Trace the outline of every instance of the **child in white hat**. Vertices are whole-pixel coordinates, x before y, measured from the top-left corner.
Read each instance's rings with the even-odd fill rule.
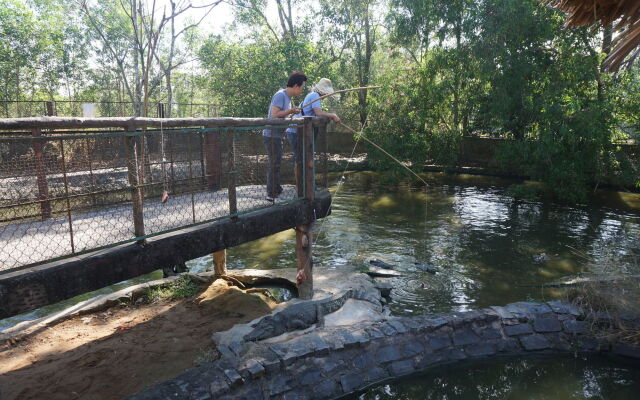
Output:
[[[312,87],[312,91],[305,97],[303,102],[300,104],[301,112],[300,114],[296,114],[295,117],[308,116],[312,116],[325,117],[329,118],[338,124],[341,122],[340,118],[335,114],[322,111],[321,100],[316,100],[322,96],[334,93],[331,81],[326,78],[322,78]],[[298,137],[297,133],[297,128],[288,128],[286,132],[289,143],[293,151],[294,159],[295,162],[300,162],[297,152],[297,141]],[[304,109],[301,107],[305,105]]]

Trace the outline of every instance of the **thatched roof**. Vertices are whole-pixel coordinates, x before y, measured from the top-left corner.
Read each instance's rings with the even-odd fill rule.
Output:
[[[547,3],[562,10],[568,14],[567,25],[572,26],[583,26],[598,23],[604,26],[614,23],[614,30],[622,32],[614,41],[612,50],[603,63],[606,70],[616,71],[625,63],[630,65],[640,54],[640,0],[542,0]]]

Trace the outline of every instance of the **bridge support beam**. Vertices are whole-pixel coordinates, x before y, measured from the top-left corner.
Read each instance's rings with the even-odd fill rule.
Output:
[[[216,275],[221,276],[227,275],[226,253],[226,249],[224,249],[213,253],[213,259],[214,271]]]
[[[299,298],[305,300],[313,299],[313,263],[312,254],[313,234],[312,230],[315,217],[310,222],[296,227],[296,237],[297,275],[297,282]],[[311,118],[307,117],[304,122],[301,140],[297,142],[302,145],[302,152],[297,152],[302,158],[304,175],[303,180],[298,181],[304,184],[303,188],[298,187],[298,194],[303,189],[304,196],[306,200],[313,202],[315,197],[314,151],[313,147],[314,143],[313,127]]]

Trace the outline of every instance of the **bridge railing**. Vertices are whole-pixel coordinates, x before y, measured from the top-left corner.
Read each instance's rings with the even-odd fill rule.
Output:
[[[326,184],[326,121],[319,119],[303,120],[208,118],[162,119],[144,118],[101,118],[91,119],[45,117],[18,119],[0,119],[0,273],[135,241],[141,242],[149,237],[306,197],[306,172],[314,169],[301,167],[304,161],[315,157],[315,163],[304,163],[316,169],[310,182],[319,186]],[[288,126],[298,128],[301,156],[298,165],[294,163],[292,150],[285,139],[280,170],[282,192],[275,202],[269,201],[266,188],[269,159],[261,133],[265,127],[284,129]],[[305,151],[310,142],[315,142],[315,156]],[[316,173],[320,177],[315,184]]]

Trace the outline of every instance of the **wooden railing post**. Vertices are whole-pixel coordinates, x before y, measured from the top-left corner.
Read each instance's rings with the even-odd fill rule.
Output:
[[[131,190],[131,196],[134,227],[134,235],[137,237],[145,236],[143,208],[143,199],[138,177],[140,170],[138,167],[138,150],[139,144],[135,136],[127,135],[125,138],[128,175],[129,182]],[[130,133],[135,133],[136,129],[132,127],[128,129]],[[145,240],[141,240],[137,243],[143,243]]]
[[[323,188],[328,188],[328,133],[327,129],[328,123],[326,122],[321,124],[319,128],[319,137],[321,138],[322,142],[322,180],[321,184]]]
[[[229,211],[232,217],[238,213],[237,205],[236,180],[237,173],[235,163],[235,135],[233,131],[228,133],[228,168],[227,172]]]
[[[307,300],[313,298],[313,277],[312,273],[313,269],[312,251],[313,235],[312,231],[313,225],[313,221],[307,224],[296,227],[296,237],[297,275],[298,294],[300,299]],[[313,133],[312,118],[310,117],[304,120],[302,140],[303,140],[301,157],[303,169],[304,194],[305,200],[313,203],[315,197],[314,176],[313,137]]]
[[[44,145],[45,141],[41,139],[36,139],[31,143],[34,151],[35,165],[35,169],[38,191],[38,198],[40,202],[41,216],[43,220],[51,217],[51,205],[49,200],[48,185],[46,177],[46,168],[44,158]],[[41,129],[33,129],[31,134],[35,137],[41,137]]]
[[[304,131],[302,126],[297,128],[296,154],[298,154],[298,159],[295,163],[294,168],[295,180],[297,191],[297,197],[301,198],[304,197],[304,191],[303,168],[303,153]]]

